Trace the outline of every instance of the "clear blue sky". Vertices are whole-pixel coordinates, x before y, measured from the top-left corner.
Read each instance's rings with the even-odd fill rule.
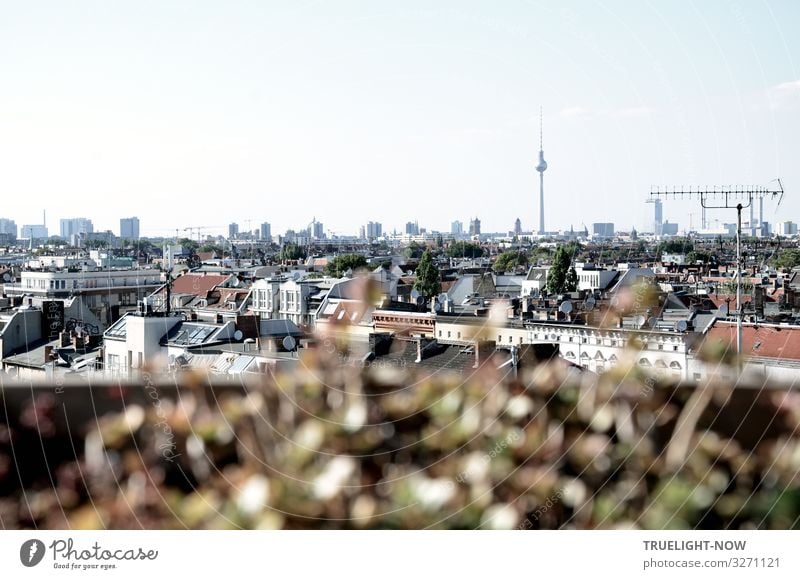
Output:
[[[544,106],[547,228],[613,220],[619,227],[644,226],[651,211],[644,201],[652,184],[763,184],[780,175],[788,192],[780,209],[767,205],[767,220],[800,220],[800,61],[800,1],[725,0],[640,2],[622,1],[283,2],[233,1],[40,2],[35,0],[0,4],[0,216],[16,218],[18,224],[39,222],[45,206],[52,234],[60,216],[88,216],[98,228],[117,230],[119,216],[139,215],[144,234],[164,234],[178,226],[273,223],[273,234],[306,225],[315,216],[334,232],[354,233],[364,221],[379,220],[389,230],[415,218],[430,229],[448,230],[450,220],[480,216],[484,230],[509,230],[518,216],[527,230],[537,222],[538,109]],[[686,226],[692,203],[667,203],[664,217]],[[730,214],[711,215],[730,222]]]

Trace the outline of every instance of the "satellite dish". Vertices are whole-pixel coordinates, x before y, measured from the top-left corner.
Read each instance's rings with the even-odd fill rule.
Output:
[[[448,298],[447,294],[446,293],[442,293],[437,296],[437,300],[439,304],[443,304],[447,302]]]
[[[168,362],[171,366],[172,365],[175,363],[176,359],[175,355],[172,355],[172,354],[168,356]]]
[[[722,316],[727,316],[729,312],[729,310],[727,304],[721,304],[718,310],[719,312]]]
[[[243,336],[243,332],[240,330],[236,330],[234,333],[234,338],[237,342],[238,341],[242,340]]]
[[[414,289],[412,289],[411,294],[410,293],[412,299],[416,301],[420,296],[420,294],[418,290]]]
[[[565,301],[560,305],[559,310],[565,314],[569,314],[573,310],[573,306],[571,302],[569,301]]]
[[[617,309],[619,306],[619,298],[615,296],[611,299],[610,304],[612,308]]]
[[[417,305],[424,305],[426,301],[424,296],[421,296],[421,295],[417,297],[416,300]]]
[[[296,341],[294,337],[290,336],[286,336],[283,340],[282,344],[283,344],[284,349],[290,351],[294,351],[296,347]]]
[[[688,326],[687,322],[685,320],[681,320],[677,322],[676,326],[676,330],[679,332],[684,332],[687,330]]]
[[[596,305],[596,301],[594,297],[590,297],[585,300],[585,309],[588,310],[593,310]]]
[[[635,324],[637,328],[641,328],[644,324],[646,320],[644,316],[642,315],[637,315],[635,318]]]
[[[182,355],[180,355],[175,358],[175,362],[178,366],[182,367],[188,364],[188,361],[186,357]]]

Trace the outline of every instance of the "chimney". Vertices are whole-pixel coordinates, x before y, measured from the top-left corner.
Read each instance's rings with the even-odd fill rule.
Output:
[[[222,314],[218,314],[220,313],[216,314],[216,323],[221,324],[223,323],[223,318]]]
[[[67,331],[62,331],[60,334],[60,346],[62,347],[66,347],[70,345],[71,341],[71,337],[69,332]]]
[[[46,345],[44,349],[44,363],[47,363],[51,361],[52,357],[53,347],[49,345]]]

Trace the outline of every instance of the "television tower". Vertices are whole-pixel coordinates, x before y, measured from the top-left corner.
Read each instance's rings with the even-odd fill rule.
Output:
[[[543,176],[544,172],[547,168],[547,163],[544,158],[543,148],[542,127],[542,109],[540,106],[540,140],[539,161],[535,168],[539,174],[540,188],[540,197],[539,234],[543,236],[545,232],[544,211],[544,199]]]

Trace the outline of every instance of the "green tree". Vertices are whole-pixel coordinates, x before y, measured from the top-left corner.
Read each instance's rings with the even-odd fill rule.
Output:
[[[363,255],[357,254],[344,254],[335,257],[329,261],[325,268],[325,273],[330,276],[335,277],[341,277],[349,270],[354,270],[365,268],[367,265],[367,260]]]
[[[773,261],[774,266],[779,269],[784,268],[791,269],[800,265],[800,250],[796,249],[785,249],[780,251]]]
[[[529,258],[527,252],[513,251],[509,251],[501,254],[497,257],[493,265],[494,272],[505,272],[517,266],[527,266],[529,262]]]
[[[560,246],[556,251],[552,265],[547,276],[547,289],[550,294],[561,294],[570,291],[576,291],[570,288],[574,282],[577,287],[577,276],[571,266],[572,259],[570,254],[565,246]]]
[[[304,249],[296,244],[289,242],[290,243],[285,243],[281,250],[280,259],[284,261],[289,260],[293,260],[302,259],[306,257],[306,253]]]
[[[178,244],[182,246],[189,254],[193,254],[198,250],[199,244],[195,241],[188,238],[182,238],[178,240]]]
[[[423,253],[423,247],[413,241],[404,249],[403,254],[406,259],[417,259],[421,257]]]
[[[427,249],[422,255],[416,271],[416,279],[414,286],[422,295],[428,298],[435,296],[441,292],[440,271],[433,261],[431,252]]]
[[[577,273],[574,267],[575,266],[571,266],[568,271],[565,279],[564,292],[573,292],[577,291],[578,287],[578,278]]]
[[[449,257],[457,257],[474,258],[484,256],[484,249],[479,244],[462,241],[458,241],[449,245],[446,252]]]

